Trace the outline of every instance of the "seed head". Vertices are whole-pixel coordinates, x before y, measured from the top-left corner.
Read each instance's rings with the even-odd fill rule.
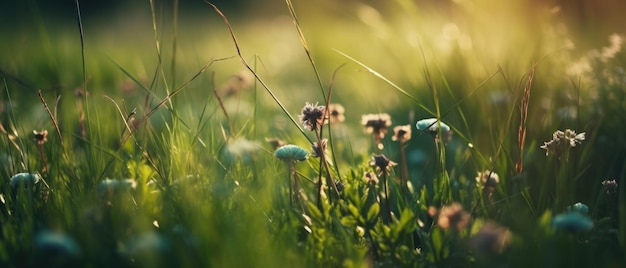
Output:
[[[381,139],[384,138],[388,130],[392,123],[391,118],[389,114],[383,113],[377,114],[368,114],[362,115],[362,121],[361,123],[365,128],[366,133],[373,133],[375,137],[377,137]]]
[[[464,211],[460,203],[455,202],[448,206],[442,207],[439,213],[437,223],[441,229],[447,229],[451,227],[457,228],[455,229],[459,230],[463,230],[469,224],[470,218],[470,214]]]
[[[382,154],[378,155],[374,155],[371,160],[369,164],[376,169],[378,176],[382,175],[384,173],[388,175],[391,169],[391,168],[397,165],[397,163],[392,161]]]
[[[43,145],[46,141],[47,143],[47,137],[48,133],[47,130],[43,130],[39,132],[35,130],[33,130],[34,137],[34,141],[39,145]]]
[[[345,117],[344,115],[345,109],[342,105],[338,104],[330,104],[328,107],[329,114],[331,123],[340,123],[345,121]]]
[[[394,127],[394,134],[391,139],[393,140],[391,141],[399,141],[400,143],[404,143],[411,139],[411,126],[409,125],[402,125]]]
[[[323,154],[326,158],[327,154],[327,139],[323,139],[318,143],[319,142],[314,142],[312,145],[312,157],[321,157]]]
[[[325,106],[321,106],[317,103],[313,104],[306,102],[304,107],[303,107],[299,118],[304,127],[310,131],[317,130],[326,122],[325,113],[326,111]]]

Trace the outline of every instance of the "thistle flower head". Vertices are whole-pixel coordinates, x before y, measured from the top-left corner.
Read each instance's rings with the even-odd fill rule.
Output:
[[[375,167],[376,170],[379,176],[383,174],[383,173],[387,174],[390,172],[391,168],[397,165],[397,163],[392,161],[382,154],[378,155],[373,156],[371,161],[369,162],[370,166]]]
[[[299,118],[304,127],[310,131],[317,130],[326,122],[325,114],[326,110],[325,106],[321,106],[317,103],[313,104],[306,102],[305,106],[303,107]]]
[[[331,123],[340,123],[345,121],[345,115],[344,117],[345,109],[342,105],[338,104],[329,104],[328,109]]]
[[[298,146],[290,144],[279,147],[274,154],[276,158],[277,158],[284,161],[303,161],[307,159],[308,157],[308,152],[304,149]]]
[[[394,127],[394,134],[391,139],[393,140],[391,141],[399,141],[400,143],[404,143],[411,139],[411,126],[409,125],[402,125]]]
[[[386,113],[380,113],[378,114],[366,114],[362,116],[361,124],[364,126],[366,133],[373,133],[375,137],[380,138],[380,139],[384,138],[388,130],[392,123],[390,115]]]

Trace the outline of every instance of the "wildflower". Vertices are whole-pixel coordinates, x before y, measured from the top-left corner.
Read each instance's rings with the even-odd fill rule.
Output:
[[[126,241],[124,249],[122,252],[130,256],[135,257],[150,256],[153,254],[158,254],[163,253],[169,251],[170,247],[169,241],[165,238],[157,233],[152,231],[148,231],[141,234],[135,236]]]
[[[397,165],[397,163],[392,161],[382,154],[378,155],[373,156],[371,161],[369,162],[370,166],[375,167],[377,172],[378,176],[382,175],[384,173],[388,174],[390,172],[391,168]]]
[[[555,216],[552,220],[551,225],[555,228],[571,232],[588,231],[593,228],[593,221],[585,215],[577,212],[570,211]]]
[[[432,206],[429,206],[427,212],[428,215],[433,218],[437,215],[438,211],[436,207]]]
[[[48,266],[52,263],[59,267],[69,267],[74,266],[78,263],[75,263],[80,255],[80,248],[73,238],[65,234],[48,231],[41,231],[35,236],[33,248],[36,257],[34,258],[35,266]]]
[[[79,98],[87,97],[89,96],[89,92],[81,88],[76,88],[74,91],[75,96],[77,96]]]
[[[444,132],[450,131],[450,127],[446,124],[442,122],[441,122],[436,118],[430,118],[428,119],[424,119],[417,121],[416,126],[417,130],[422,131],[427,131],[434,135],[439,131],[439,128],[441,128],[441,131]]]
[[[365,128],[366,133],[373,133],[376,138],[380,139],[384,138],[388,130],[388,128],[392,123],[391,118],[389,114],[383,113],[377,114],[370,114],[362,115],[362,119],[361,123]]]
[[[470,240],[469,243],[471,248],[480,254],[485,255],[492,253],[500,253],[509,246],[512,240],[512,235],[509,229],[501,226],[493,222],[487,221],[481,228]]]
[[[307,101],[304,107],[303,107],[300,116],[299,114],[299,119],[306,129],[313,131],[314,130],[318,130],[326,121],[325,114],[326,110],[325,106],[321,106],[317,104],[312,104]]]
[[[442,207],[438,217],[437,224],[443,229],[447,229],[454,226],[457,230],[461,230],[465,228],[469,224],[470,218],[470,214],[464,211],[460,203],[455,202],[448,206]]]
[[[323,154],[326,158],[327,154],[327,149],[326,151],[327,145],[327,139],[323,139],[318,142],[313,142],[312,147],[312,157],[321,157]]]
[[[476,177],[476,181],[483,187],[494,187],[499,183],[500,179],[498,174],[492,171],[486,170],[483,172],[478,172],[478,176]]]
[[[10,178],[9,182],[11,189],[15,189],[21,185],[25,187],[31,187],[39,183],[42,179],[40,175],[35,173],[19,173]]]
[[[378,184],[379,182],[379,180],[376,174],[372,172],[368,171],[367,173],[366,171],[363,177],[363,178],[368,185],[373,186]]]
[[[565,132],[558,130],[553,133],[553,138],[549,141],[543,143],[545,144],[539,147],[546,150],[546,157],[550,154],[557,155],[555,156],[560,157],[567,149],[572,148],[581,143],[585,138],[585,132],[578,134],[574,131],[566,128]]]
[[[342,105],[338,104],[330,104],[328,107],[329,114],[331,123],[340,123],[345,121],[345,117],[344,115],[345,109]]]
[[[275,150],[280,147],[286,145],[287,143],[281,139],[276,137],[271,138],[267,138],[266,136],[265,141],[267,142],[272,146],[273,150]]]
[[[617,192],[618,184],[616,180],[615,179],[613,180],[606,180],[602,182],[603,187],[607,194],[610,195],[615,195]]]
[[[228,143],[224,151],[224,157],[231,162],[238,161],[236,160],[240,159],[245,162],[251,161],[260,146],[257,142],[248,140],[244,138],[240,138]]]
[[[276,149],[274,154],[278,159],[286,161],[291,160],[299,161],[303,161],[307,159],[308,157],[308,152],[304,149],[298,146],[290,144],[279,147],[280,148]]]
[[[40,132],[33,130],[34,137],[34,141],[39,145],[43,145],[46,141],[47,143],[47,137],[48,133],[47,130],[43,130]]]
[[[103,180],[98,184],[97,192],[102,196],[109,198],[116,194],[122,193],[123,191],[134,190],[137,186],[137,182],[133,179],[116,180],[107,178]]]
[[[411,139],[411,126],[409,125],[402,125],[394,127],[394,134],[391,139],[393,140],[391,141],[399,141],[400,143],[404,143]]]
[[[253,75],[246,71],[241,71],[238,75],[233,75],[231,79],[224,84],[224,85],[220,87],[220,92],[224,92],[224,95],[227,97],[231,96],[239,92],[249,86],[253,83],[254,79]]]

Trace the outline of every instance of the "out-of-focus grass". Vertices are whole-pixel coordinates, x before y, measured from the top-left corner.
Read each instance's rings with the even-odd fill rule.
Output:
[[[364,1],[293,3],[324,87],[330,82],[332,73],[344,62],[333,81],[333,101],[346,106],[346,123],[333,126],[334,147],[347,195],[340,205],[302,211],[307,217],[284,208],[286,167],[276,160],[264,138],[276,136],[309,149],[309,145],[281,110],[242,66],[226,26],[208,5],[200,5],[192,12],[179,14],[174,37],[172,10],[158,1],[152,14],[149,3],[129,7],[113,18],[84,18],[86,86],[83,81],[80,39],[74,17],[55,19],[35,4],[19,10],[29,17],[15,16],[16,28],[2,27],[0,47],[2,89],[5,162],[1,170],[4,184],[17,172],[40,172],[49,186],[47,199],[25,204],[4,185],[1,262],[18,266],[38,264],[24,260],[38,254],[32,238],[43,229],[67,232],[81,246],[80,261],[102,266],[175,264],[183,266],[302,266],[366,264],[373,258],[377,265],[399,265],[412,259],[444,266],[465,253],[447,255],[470,235],[429,229],[426,205],[434,205],[432,193],[422,194],[420,186],[438,187],[433,181],[449,180],[451,197],[465,206],[475,217],[496,220],[509,227],[515,235],[512,249],[493,261],[516,265],[562,266],[561,257],[576,253],[578,263],[594,264],[593,255],[603,251],[600,240],[612,245],[618,233],[624,240],[624,230],[618,230],[616,206],[604,197],[601,182],[608,179],[624,180],[622,122],[623,68],[622,35],[609,40],[614,21],[608,17],[603,25],[597,15],[571,20],[571,6],[520,1],[485,1],[419,2],[398,0],[383,4]],[[375,146],[359,124],[361,114],[389,112],[395,125],[410,124],[421,118],[436,117],[341,53],[365,64],[432,110],[439,104],[443,121],[458,131],[444,149],[446,159],[437,159],[438,151],[429,135],[414,134],[406,149],[410,182],[416,187],[408,205],[393,194],[398,221],[387,224],[370,220],[363,223],[366,234],[359,236],[345,210],[369,189],[360,179]],[[325,103],[286,6],[278,2],[251,5],[246,13],[224,12],[231,21],[242,54],[294,117],[306,102]],[[554,236],[549,217],[565,210],[565,205],[579,201],[589,205],[598,231],[587,236]],[[557,128],[587,132],[587,139],[572,151],[567,163],[546,156],[539,147]],[[523,174],[516,174],[519,109],[527,73],[535,68],[529,104]],[[496,191],[497,202],[487,205],[477,192],[474,177],[483,170],[493,170],[503,178]],[[126,128],[143,119],[163,98],[194,77],[206,63],[218,59],[170,100],[128,139]],[[105,194],[97,189],[104,179],[135,179],[138,187],[129,193]],[[305,190],[312,191],[319,162],[297,165]],[[46,173],[31,130],[47,129],[49,134],[44,153],[48,169]],[[60,141],[37,94],[39,88],[59,124],[64,140]],[[555,204],[555,177],[571,181],[565,200]],[[397,246],[397,253],[383,257],[365,253],[372,244]],[[383,152],[399,163],[398,145],[386,139]],[[406,247],[416,231],[421,255]],[[585,21],[604,26],[599,31],[578,26]],[[608,249],[604,263],[616,262],[615,252]],[[369,214],[371,204],[364,201],[357,209]],[[85,87],[88,97],[75,96],[75,89]],[[159,65],[156,42],[162,53]],[[544,249],[533,245],[546,242]],[[428,223],[418,228],[418,220]],[[468,256],[467,264],[477,263]],[[370,251],[390,253],[378,248]]]

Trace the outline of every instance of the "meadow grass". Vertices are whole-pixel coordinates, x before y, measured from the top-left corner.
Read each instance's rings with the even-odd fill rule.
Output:
[[[626,208],[623,201],[624,163],[623,113],[624,71],[623,35],[607,35],[601,44],[591,48],[574,48],[572,44],[589,42],[576,39],[548,6],[530,7],[518,0],[506,5],[483,2],[440,5],[398,0],[381,6],[352,0],[339,6],[325,0],[313,5],[288,0],[283,5],[268,4],[266,8],[285,8],[275,18],[237,18],[208,2],[198,17],[183,17],[177,0],[170,9],[164,2],[150,0],[141,9],[144,15],[98,27],[82,15],[78,0],[74,28],[58,29],[46,24],[46,17],[34,11],[36,34],[7,31],[1,47],[2,104],[0,186],[0,265],[8,267],[327,267],[438,267],[462,266],[617,267],[624,263]],[[108,31],[119,36],[112,43]],[[36,40],[23,48],[25,40]]]

